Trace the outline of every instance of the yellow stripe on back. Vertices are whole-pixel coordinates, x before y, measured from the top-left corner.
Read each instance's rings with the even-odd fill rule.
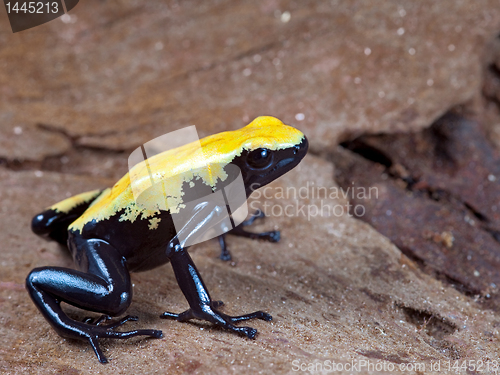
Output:
[[[134,222],[137,218],[146,219],[154,216],[160,212],[160,208],[172,210],[182,204],[182,186],[185,181],[189,182],[198,177],[208,186],[214,187],[219,179],[223,181],[228,177],[222,168],[245,150],[251,150],[262,148],[273,150],[285,149],[300,144],[304,137],[303,133],[296,129],[286,125],[274,117],[263,116],[257,118],[244,128],[233,131],[224,132],[206,137],[199,142],[195,142],[158,154],[135,166],[110,189],[104,191],[101,195],[81,217],[71,224],[69,230],[80,231],[87,222],[106,220],[124,209],[119,221],[129,221]],[[162,181],[163,185],[157,184],[160,188],[150,189],[143,205],[139,206],[135,203],[133,191],[146,191],[151,185],[151,174],[155,181]],[[167,192],[169,197],[166,206],[162,206]],[[132,190],[131,179],[134,185]]]
[[[51,206],[46,209],[51,209],[59,213],[68,213],[74,208],[82,204],[90,201],[99,195],[100,189],[95,190],[79,194],[66,199]]]

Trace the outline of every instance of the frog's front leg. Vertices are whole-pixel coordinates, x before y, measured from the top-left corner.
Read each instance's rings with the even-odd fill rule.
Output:
[[[237,333],[245,335],[249,338],[254,338],[257,332],[256,329],[249,327],[235,327],[234,323],[256,318],[268,321],[272,320],[272,316],[262,311],[258,311],[248,314],[240,316],[229,316],[218,311],[217,307],[222,306],[221,302],[212,300],[206,287],[188,252],[177,244],[170,258],[171,263],[178,283],[189,304],[190,308],[186,311],[179,314],[168,312],[163,313],[162,318],[174,318],[181,322],[187,321],[191,319],[197,319],[209,321],[226,329]]]
[[[106,363],[107,359],[100,349],[98,339],[103,338],[125,339],[130,337],[144,335],[158,338],[162,337],[162,332],[157,330],[138,330],[123,332],[113,330],[127,321],[137,319],[128,316],[115,323],[103,324],[101,318],[93,324],[76,321],[68,317],[61,308],[60,303],[65,302],[80,308],[114,316],[122,314],[130,304],[132,296],[132,290],[130,277],[125,260],[113,247],[103,240],[87,240],[80,245],[81,263],[82,271],[56,267],[35,268],[27,277],[26,284],[29,294],[37,307],[60,336],[67,338],[89,341],[101,363]]]
[[[254,338],[258,331],[250,327],[236,327],[233,323],[256,318],[268,321],[272,320],[271,315],[261,311],[257,311],[252,313],[240,316],[229,316],[218,311],[217,308],[223,304],[219,301],[213,301],[210,296],[208,291],[186,248],[179,242],[179,238],[184,238],[183,245],[191,237],[202,236],[211,226],[215,225],[222,220],[224,210],[220,207],[214,205],[209,202],[205,202],[197,206],[193,211],[191,219],[177,234],[169,243],[166,250],[166,254],[169,258],[172,266],[179,286],[189,304],[190,308],[184,312],[179,314],[166,312],[160,317],[165,318],[174,318],[182,322],[192,319],[199,319],[208,321],[234,332],[245,335],[250,338]]]
[[[220,259],[226,261],[232,260],[231,254],[227,246],[226,239],[226,234],[229,234],[242,237],[253,239],[260,239],[265,240],[271,242],[278,242],[280,239],[280,231],[272,231],[256,233],[247,231],[242,228],[252,225],[255,220],[260,218],[264,218],[265,216],[264,212],[258,209],[249,219],[244,221],[230,231],[225,234],[219,235],[219,242],[221,249]]]

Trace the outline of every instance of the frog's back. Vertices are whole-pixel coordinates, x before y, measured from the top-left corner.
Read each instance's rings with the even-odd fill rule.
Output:
[[[70,231],[84,233],[87,226],[91,227],[96,223],[110,221],[122,223],[148,222],[150,230],[156,230],[159,217],[165,211],[174,214],[183,206],[188,186],[199,183],[214,190],[218,183],[229,178],[224,166],[230,163],[245,150],[252,150],[263,147],[272,150],[292,147],[302,141],[303,133],[284,124],[277,119],[270,117],[259,117],[242,129],[220,133],[203,138],[200,142],[194,142],[163,152],[137,164],[110,189],[105,190],[77,220],[69,226]],[[140,206],[134,198],[141,197]],[[152,180],[155,184],[152,189]]]
[[[86,224],[90,224],[107,220],[123,211],[128,207],[136,206],[130,185],[130,180],[128,172],[113,187],[103,190],[100,194],[82,214],[69,226],[69,230],[75,232],[82,232]]]

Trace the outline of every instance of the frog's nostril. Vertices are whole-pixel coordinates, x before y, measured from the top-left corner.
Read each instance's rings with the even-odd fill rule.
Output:
[[[308,141],[306,137],[304,135],[304,138],[300,144],[295,146],[294,147],[294,153],[295,155],[300,154],[302,157],[305,156],[308,150]]]
[[[294,155],[301,154],[305,155],[308,149],[308,141],[306,137],[304,137],[304,138],[300,144],[296,145],[293,147],[293,151]]]

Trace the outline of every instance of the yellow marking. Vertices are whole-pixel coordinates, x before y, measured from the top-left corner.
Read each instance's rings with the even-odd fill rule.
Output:
[[[161,220],[161,218],[153,218],[149,220],[150,225],[147,227],[151,230],[156,229],[158,228],[158,224]]]
[[[182,206],[182,182],[189,182],[198,177],[208,186],[214,187],[219,179],[223,181],[228,177],[223,168],[245,150],[254,150],[260,148],[266,148],[274,151],[289,148],[299,144],[304,138],[303,133],[296,129],[286,125],[274,117],[263,116],[257,118],[242,129],[224,132],[206,137],[198,142],[194,142],[156,155],[136,165],[110,189],[105,190],[83,215],[70,225],[69,229],[80,232],[85,224],[93,220],[97,222],[108,219],[120,211],[124,210],[119,220],[133,222],[138,218],[145,219],[156,216],[162,210],[169,210],[176,213]],[[144,192],[140,197],[139,206],[135,201],[130,180],[134,182],[134,190]],[[151,188],[151,174],[156,181],[162,180]],[[167,191],[169,196],[164,196]]]
[[[81,204],[89,202],[93,199],[100,193],[100,189],[95,190],[79,194],[66,199],[51,206],[46,209],[52,209],[59,213],[69,213],[72,209]]]

